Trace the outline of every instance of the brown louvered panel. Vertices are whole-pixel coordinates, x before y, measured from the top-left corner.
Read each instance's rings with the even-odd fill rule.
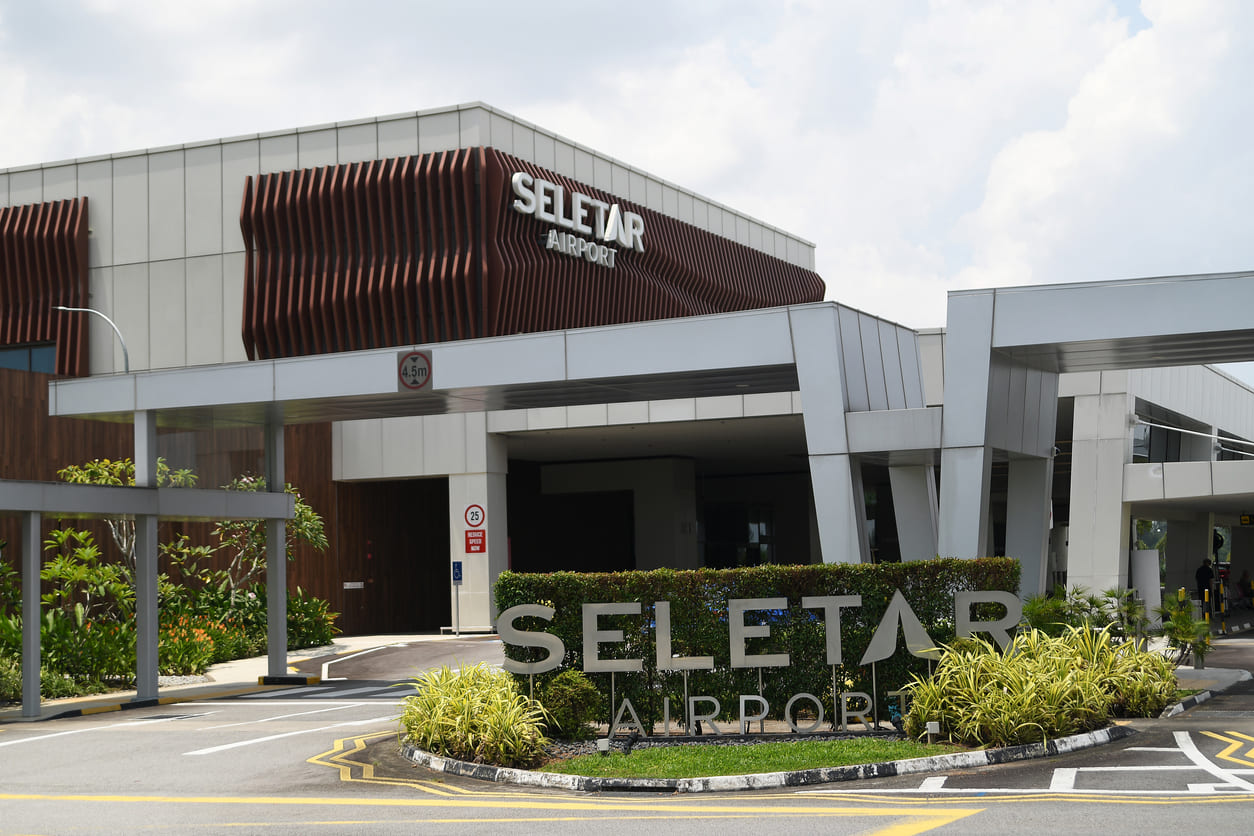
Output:
[[[241,219],[247,254],[243,330],[250,357],[274,357],[502,335],[694,315],[816,301],[823,297],[823,283],[817,274],[491,149],[477,148],[258,177],[246,187]],[[639,214],[645,222],[644,252],[619,251],[613,270],[545,248],[550,226],[514,211],[510,177],[518,170]]]
[[[88,307],[88,198],[81,198],[21,206],[0,208],[0,346],[42,343],[56,343],[56,371],[57,375],[80,376],[89,374],[88,331],[88,314],[54,311],[55,306]]]

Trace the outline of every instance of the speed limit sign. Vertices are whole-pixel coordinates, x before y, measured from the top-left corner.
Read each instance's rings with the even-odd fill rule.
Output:
[[[472,504],[466,507],[464,517],[466,525],[470,527],[475,528],[483,525],[486,519],[486,514],[483,508],[477,504]]]

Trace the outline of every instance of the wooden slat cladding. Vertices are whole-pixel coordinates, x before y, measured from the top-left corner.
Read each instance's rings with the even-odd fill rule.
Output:
[[[706,314],[822,300],[824,284],[815,273],[492,149],[477,148],[257,176],[247,181],[240,218],[246,249],[243,339],[250,358],[257,359],[416,344]],[[640,215],[645,223],[644,252],[622,251],[612,269],[545,248],[549,226],[513,210],[510,177],[519,170]]]
[[[265,175],[247,180],[240,219],[246,247],[243,335],[250,360],[469,338],[483,335],[479,320],[471,320],[478,308],[478,260],[474,256],[477,231],[475,181],[481,148]]]
[[[87,315],[53,310],[54,306],[86,307],[88,298],[88,198],[81,198],[21,206],[0,208],[0,346],[34,343],[56,343],[56,373],[68,376],[80,376],[88,374]]]

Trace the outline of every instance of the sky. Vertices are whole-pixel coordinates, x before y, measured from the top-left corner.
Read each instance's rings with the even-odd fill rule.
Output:
[[[948,290],[1254,269],[1250,203],[1254,190],[1254,3],[1246,0],[874,0],[569,2],[222,0],[194,4],[161,0],[0,0],[0,168],[482,101],[813,242],[829,298],[914,328],[943,327]],[[1252,363],[1239,374],[1254,382]]]

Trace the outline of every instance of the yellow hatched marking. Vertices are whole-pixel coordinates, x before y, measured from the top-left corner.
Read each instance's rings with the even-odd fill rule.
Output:
[[[1254,767],[1254,761],[1246,760],[1233,756],[1231,754],[1247,744],[1241,740],[1234,740],[1230,737],[1208,731],[1202,731],[1208,736],[1229,744],[1226,748],[1217,755],[1218,758],[1249,767]],[[1230,731],[1225,733],[1242,739],[1247,742],[1254,742],[1254,738],[1237,732]],[[1254,756],[1254,745],[1243,754],[1247,757]]]
[[[351,756],[364,750],[368,740],[395,734],[391,731],[385,731],[349,738],[339,739],[334,742],[332,749],[307,759],[308,763],[326,766],[336,769],[342,782],[356,782],[408,786],[439,796],[450,796],[472,792],[454,787],[445,787],[431,781],[395,779],[376,776],[372,764],[351,760]],[[359,770],[361,775],[355,775],[354,770]]]

